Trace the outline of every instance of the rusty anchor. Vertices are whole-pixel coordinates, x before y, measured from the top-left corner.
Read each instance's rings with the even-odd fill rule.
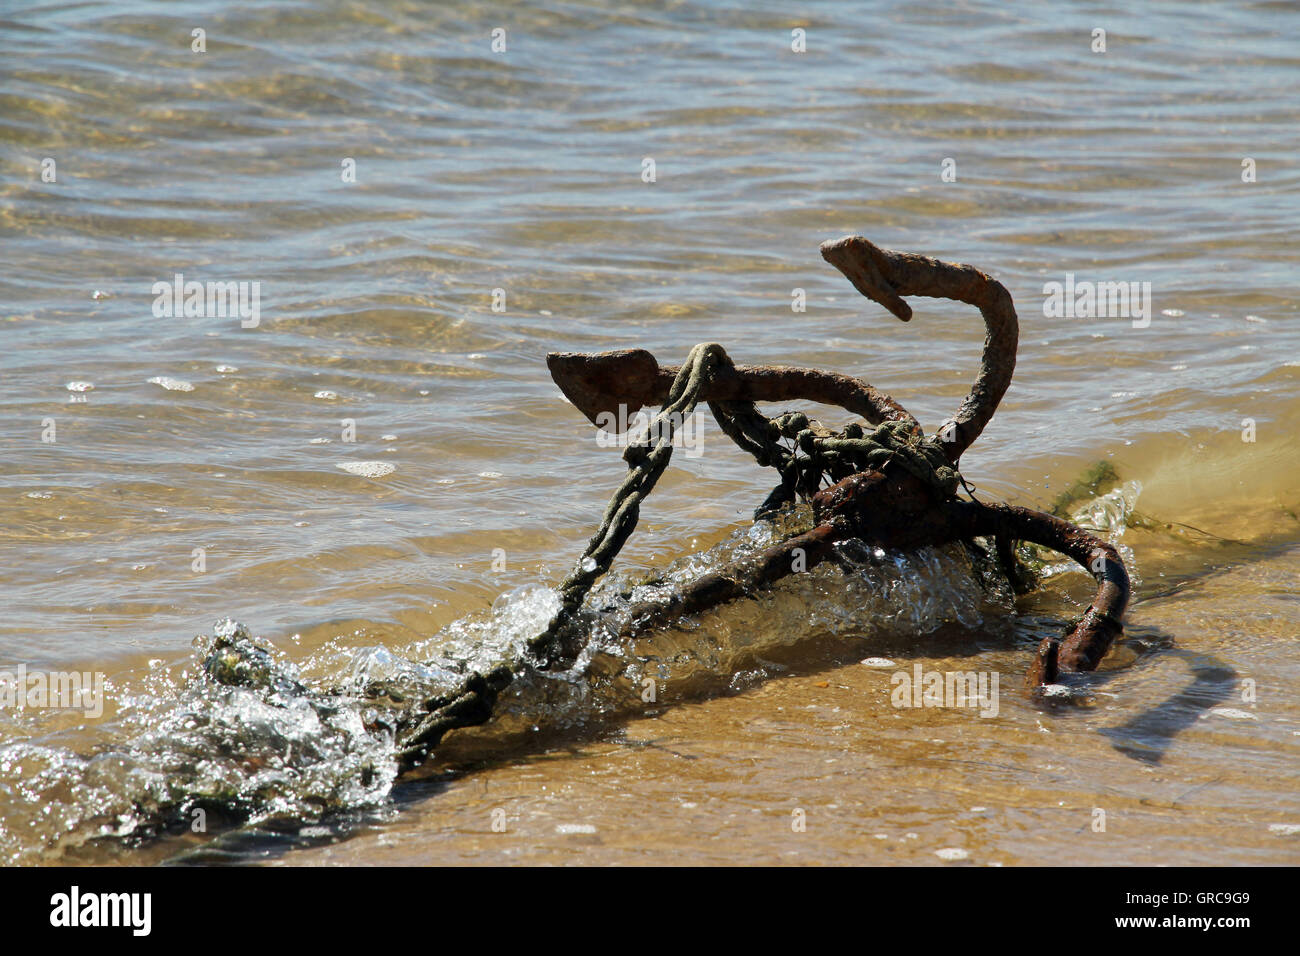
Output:
[[[663,599],[634,606],[626,636],[735,599],[834,557],[836,545],[856,539],[876,547],[904,550],[978,538],[992,539],[997,560],[1019,594],[1028,587],[1016,567],[1015,542],[1030,542],[1064,554],[1088,569],[1098,584],[1095,597],[1083,615],[1061,634],[1042,640],[1026,679],[1035,690],[1058,681],[1060,673],[1093,671],[1119,635],[1130,591],[1128,576],[1116,548],[1092,534],[1051,515],[1016,506],[957,498],[960,459],[991,419],[1013,378],[1018,340],[1018,318],[1006,287],[972,266],[881,249],[859,235],[822,243],[821,254],[863,294],[906,322],[913,316],[905,296],[948,298],[978,307],[987,331],[979,373],[966,398],[934,438],[926,438],[915,418],[890,396],[851,376],[809,368],[734,365],[720,345],[698,345],[684,367],[663,366],[646,350],[634,349],[591,354],[553,353],[546,359],[553,378],[570,401],[594,423],[604,414],[632,414],[646,406],[663,405],[660,415],[625,454],[632,473],[616,495],[583,561],[561,588],[564,609],[530,647],[552,668],[571,662],[581,641],[575,622],[578,605],[633,530],[639,506],[670,457],[673,418],[705,401],[725,433],[763,465],[776,468],[782,480],[755,514],[761,520],[798,497],[811,502],[816,527],[771,547],[750,560],[707,574]],[[797,412],[767,419],[754,402],[805,401],[841,407],[874,428],[853,422],[836,434]]]

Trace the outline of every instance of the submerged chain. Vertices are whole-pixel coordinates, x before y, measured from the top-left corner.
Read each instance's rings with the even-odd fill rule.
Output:
[[[527,642],[527,650],[547,669],[571,664],[581,646],[581,624],[575,615],[597,580],[605,573],[637,525],[641,503],[654,488],[670,461],[677,425],[694,412],[704,386],[713,370],[732,361],[720,345],[709,343],[696,345],[674,379],[666,402],[636,442],[630,441],[623,455],[630,472],[612,496],[600,524],[576,566],[560,586],[561,606],[545,630]],[[426,701],[417,717],[398,730],[398,755],[405,768],[422,762],[450,730],[482,724],[490,719],[498,694],[515,678],[515,670],[505,663],[485,673],[471,672],[454,692]]]
[[[575,568],[560,586],[562,607],[545,632],[530,641],[529,650],[549,663],[555,655],[557,634],[563,629],[599,577],[606,573],[638,522],[640,504],[655,486],[669,463],[676,426],[694,412],[704,385],[714,368],[732,362],[721,345],[709,343],[695,346],[674,379],[666,401],[639,441],[629,442],[623,456],[630,472],[610,500],[598,529]]]

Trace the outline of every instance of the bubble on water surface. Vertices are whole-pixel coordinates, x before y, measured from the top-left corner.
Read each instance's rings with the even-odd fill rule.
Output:
[[[361,461],[336,464],[335,467],[350,474],[370,478],[382,477],[392,473],[396,470],[396,466],[390,463],[374,461]]]

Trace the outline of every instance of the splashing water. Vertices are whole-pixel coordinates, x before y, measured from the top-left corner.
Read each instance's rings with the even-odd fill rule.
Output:
[[[1123,536],[1136,512],[1136,504],[1142,489],[1141,482],[1130,480],[1097,497],[1082,503],[1070,512],[1069,522],[1086,529],[1091,529],[1106,539],[1117,549],[1129,575],[1131,585],[1135,590],[1143,584],[1134,553],[1122,540]],[[1074,562],[1050,550],[1032,546],[1030,550],[1047,563],[1043,570],[1044,577],[1076,572],[1080,569]]]
[[[811,525],[807,507],[735,532],[707,552],[685,556],[661,572],[614,571],[589,594],[582,610],[590,622],[590,641],[573,667],[564,673],[543,673],[524,666],[526,641],[544,629],[561,604],[557,591],[540,585],[503,593],[489,611],[458,620],[433,636],[401,649],[327,647],[297,663],[228,619],[195,641],[198,669],[156,669],[120,692],[118,714],[96,727],[97,751],[85,756],[60,745],[59,733],[31,726],[13,735],[28,738],[0,748],[0,787],[12,809],[0,823],[0,858],[8,863],[36,862],[88,841],[153,835],[166,825],[185,825],[199,809],[254,823],[318,821],[330,813],[376,807],[386,801],[398,776],[394,730],[404,712],[459,685],[465,673],[508,663],[522,674],[501,696],[492,725],[473,731],[499,738],[644,710],[642,690],[648,679],[678,700],[745,687],[771,673],[770,658],[816,637],[858,640],[889,632],[923,635],[951,622],[977,628],[988,613],[1005,614],[1011,601],[982,584],[965,548],[955,544],[902,555],[849,542],[840,547],[840,560],[791,576],[767,591],[629,639],[619,637],[633,606],[727,563],[744,559]],[[1089,520],[1119,532],[1138,490],[1120,489],[1090,505]]]

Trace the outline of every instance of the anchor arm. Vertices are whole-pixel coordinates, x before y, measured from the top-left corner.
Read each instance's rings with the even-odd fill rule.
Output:
[[[840,407],[875,424],[892,419],[916,424],[916,420],[893,399],[868,384],[850,376],[816,369],[780,366],[724,366],[716,369],[702,391],[701,402],[776,402],[802,400]],[[628,418],[641,408],[663,403],[680,368],[673,366],[659,366],[652,353],[639,348],[591,354],[554,352],[546,357],[553,379],[573,404],[595,424],[599,415],[608,414],[621,422],[620,405]]]
[[[880,249],[862,236],[848,236],[821,244],[822,257],[841,271],[863,295],[881,304],[902,321],[910,321],[913,312],[901,296],[912,295],[951,299],[976,306],[982,314],[987,332],[978,376],[965,400],[939,436],[948,459],[955,464],[992,418],[1009,385],[1014,371],[1018,341],[1018,321],[1011,296],[1003,285],[972,266],[942,261],[928,257]]]
[[[1018,506],[960,501],[952,501],[946,507],[950,528],[961,538],[987,535],[1032,542],[1066,555],[1087,569],[1097,583],[1096,595],[1080,620],[1062,637],[1047,638],[1042,642],[1028,676],[1030,686],[1054,683],[1062,672],[1094,671],[1123,629],[1122,619],[1130,597],[1130,581],[1122,561],[1115,547],[1092,534],[1055,517]]]

